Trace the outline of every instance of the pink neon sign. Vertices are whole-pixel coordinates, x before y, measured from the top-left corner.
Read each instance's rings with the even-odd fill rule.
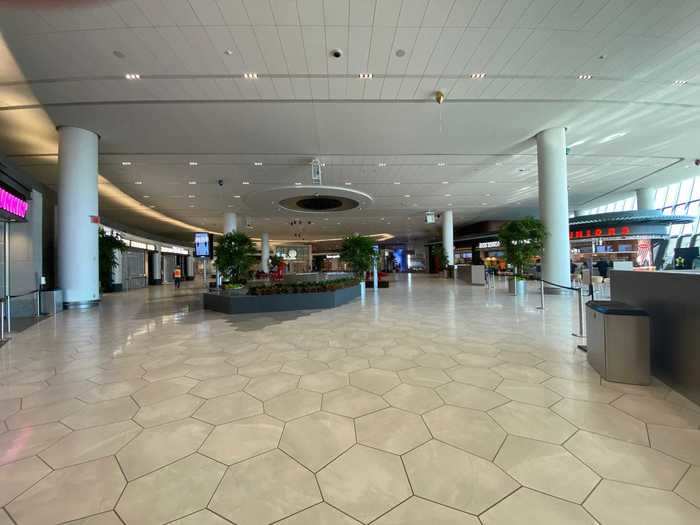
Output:
[[[29,205],[26,201],[12,194],[1,188],[0,189],[0,209],[6,211],[23,219],[26,217]]]

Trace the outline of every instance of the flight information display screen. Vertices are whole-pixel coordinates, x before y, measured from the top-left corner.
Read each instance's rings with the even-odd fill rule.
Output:
[[[213,258],[213,236],[207,232],[196,232],[194,242],[195,246],[194,253],[195,257],[204,257]]]

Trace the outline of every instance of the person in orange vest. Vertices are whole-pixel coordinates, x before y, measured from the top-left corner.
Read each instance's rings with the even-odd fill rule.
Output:
[[[175,287],[179,289],[180,288],[182,275],[181,268],[177,265],[173,272],[173,276]]]

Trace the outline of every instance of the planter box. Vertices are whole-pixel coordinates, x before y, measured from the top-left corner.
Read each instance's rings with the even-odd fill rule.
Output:
[[[224,313],[238,314],[282,311],[327,309],[342,305],[360,296],[362,288],[358,285],[350,287],[327,292],[309,293],[276,294],[268,295],[229,295],[214,293],[203,293],[203,299],[204,308]]]
[[[389,282],[387,281],[378,281],[378,288],[380,289],[385,288],[389,288]],[[366,288],[372,288],[374,287],[373,282],[374,281],[370,280],[365,282]]]

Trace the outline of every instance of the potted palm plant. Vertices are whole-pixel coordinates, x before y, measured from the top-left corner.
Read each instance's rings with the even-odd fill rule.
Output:
[[[99,228],[98,233],[99,271],[100,290],[104,293],[116,291],[113,281],[113,272],[119,264],[117,257],[117,252],[123,252],[127,250],[127,246],[122,240],[115,236],[107,235],[103,228]]]
[[[251,273],[251,268],[256,259],[256,250],[253,242],[248,236],[241,232],[231,232],[222,236],[215,251],[216,261],[216,266],[221,273],[228,282],[225,289],[234,294],[243,294],[247,293],[245,285]]]
[[[528,270],[533,266],[535,257],[542,255],[544,240],[547,234],[543,223],[539,220],[532,217],[527,217],[523,219],[506,222],[499,230],[498,238],[503,248],[506,260],[514,268],[514,275],[509,281],[509,292],[517,295],[525,293],[526,285],[525,276]]]
[[[361,282],[365,282],[365,273],[371,270],[376,261],[377,255],[374,248],[374,240],[369,237],[358,235],[353,235],[344,238],[340,254],[340,258],[348,264],[357,277]]]

